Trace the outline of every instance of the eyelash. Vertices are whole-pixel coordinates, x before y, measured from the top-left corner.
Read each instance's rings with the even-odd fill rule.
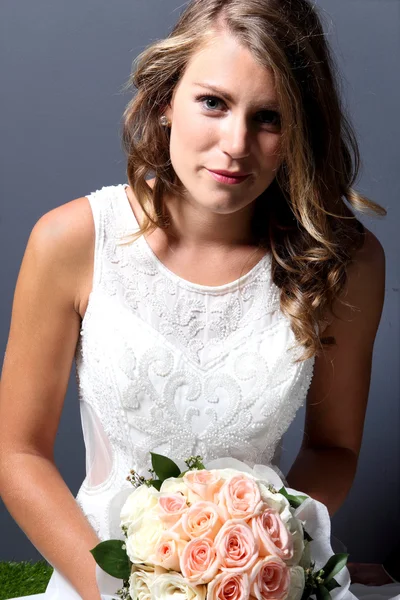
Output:
[[[280,125],[280,116],[278,112],[270,110],[266,110],[261,112],[261,114],[268,114],[272,116],[277,122],[273,123],[263,123],[266,125],[271,125],[277,127],[281,126]],[[217,100],[217,101],[225,104],[225,102],[220,98],[216,96],[206,95],[201,95],[203,96],[198,96],[196,97],[196,101],[201,102],[203,102],[207,100]],[[206,108],[207,111],[213,111],[217,109],[214,109]]]

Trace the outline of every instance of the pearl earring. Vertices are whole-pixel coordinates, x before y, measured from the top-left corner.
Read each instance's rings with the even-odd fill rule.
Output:
[[[167,116],[164,115],[160,117],[160,124],[163,126],[170,127],[171,125],[171,121],[169,120]]]

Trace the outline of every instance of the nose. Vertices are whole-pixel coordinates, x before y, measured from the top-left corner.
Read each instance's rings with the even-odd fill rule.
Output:
[[[236,116],[232,116],[224,120],[221,126],[222,127],[221,136],[221,150],[235,159],[241,159],[249,156],[250,152],[250,133],[248,125],[244,117]]]

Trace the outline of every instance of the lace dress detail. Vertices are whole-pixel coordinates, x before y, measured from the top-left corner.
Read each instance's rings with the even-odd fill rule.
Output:
[[[88,196],[93,215],[96,233],[93,287],[82,324],[75,359],[80,398],[82,423],[87,455],[85,479],[77,495],[77,501],[101,539],[111,536],[108,514],[110,499],[120,490],[132,486],[125,480],[132,468],[146,476],[150,467],[149,451],[166,454],[177,460],[201,453],[205,461],[231,455],[249,464],[272,462],[282,436],[304,402],[312,378],[314,359],[295,363],[301,352],[296,346],[290,323],[280,310],[278,289],[271,280],[269,255],[264,256],[252,270],[237,281],[221,286],[203,286],[185,281],[167,269],[154,254],[143,236],[130,245],[118,245],[120,236],[137,231],[138,226],[125,191],[126,185],[104,187]]]

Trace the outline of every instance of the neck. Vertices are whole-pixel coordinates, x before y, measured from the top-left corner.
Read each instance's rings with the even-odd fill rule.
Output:
[[[170,243],[190,248],[208,248],[217,247],[229,249],[248,246],[258,246],[252,231],[252,220],[254,212],[254,203],[230,214],[222,214],[213,212],[191,202],[188,198],[166,197],[164,201],[170,217],[170,225],[166,233],[170,239]]]

